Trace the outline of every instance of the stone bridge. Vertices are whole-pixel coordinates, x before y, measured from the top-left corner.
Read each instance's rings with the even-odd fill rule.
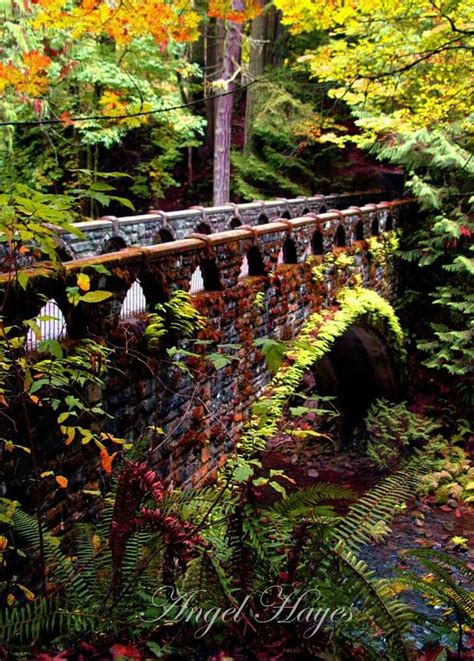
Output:
[[[29,281],[26,291],[10,289],[3,313],[8,323],[19,323],[42,312],[54,313],[58,320],[39,322],[45,338],[58,338],[70,345],[77,339],[87,337],[106,338],[114,349],[113,368],[108,375],[103,393],[95,389],[87,394],[91,403],[102,401],[111,418],[104,423],[110,432],[134,442],[150,439],[156,466],[175,483],[197,484],[211,474],[233,448],[253,403],[271,378],[256,340],[267,337],[285,340],[297,337],[306,319],[315,311],[337,310],[337,296],[342,287],[356,284],[376,291],[387,299],[397,295],[389,248],[401,215],[410,209],[410,202],[398,200],[304,215],[258,224],[258,208],[252,206],[256,223],[207,234],[201,233],[157,245],[125,248],[119,251],[65,262],[56,271],[41,263],[28,272]],[[330,364],[325,367],[326,380],[351,393],[363,388],[387,396],[395,396],[396,377],[389,348],[379,327],[363,324],[353,327]],[[146,342],[147,311],[168,300],[175,290],[188,291],[207,324],[199,333],[200,344],[187,339],[177,343],[181,353],[170,355],[165,346],[154,350]],[[93,288],[111,291],[112,297],[100,304],[72,306],[66,295],[66,287],[75,285],[80,271],[89,274]],[[187,355],[186,351],[196,354],[220,353],[227,357],[219,370],[203,356]],[[68,465],[78,459],[64,448],[64,475]],[[30,332],[25,340],[30,350],[35,350],[35,341]],[[0,287],[8,289],[8,275],[0,278]],[[308,200],[300,200],[301,211],[305,211]],[[87,448],[79,448],[76,452],[87,453]]]

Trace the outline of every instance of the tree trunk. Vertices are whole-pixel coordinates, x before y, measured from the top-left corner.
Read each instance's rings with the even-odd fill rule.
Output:
[[[280,41],[281,16],[281,12],[271,5],[266,13],[267,16],[265,40],[266,40],[264,56],[264,66],[272,66],[283,63],[282,52],[278,56],[276,47],[277,45],[277,40]],[[284,51],[280,45],[280,51]]]
[[[222,74],[223,86],[218,91],[221,95],[216,100],[214,143],[214,169],[213,186],[214,192],[213,197],[214,205],[221,205],[229,202],[230,188],[230,158],[233,100],[234,78],[239,66],[242,35],[242,24],[228,20],[224,51],[224,58]],[[238,11],[243,11],[244,7],[242,0],[233,0],[232,9]]]
[[[249,82],[257,80],[263,73],[265,66],[265,62],[268,16],[267,12],[263,12],[253,20],[251,26],[249,68]],[[252,132],[253,122],[255,115],[255,104],[258,93],[258,85],[251,86],[247,87],[245,122],[244,147],[244,151],[248,153],[252,150]]]
[[[206,26],[205,39],[204,81],[205,97],[213,97],[215,93],[212,89],[212,83],[222,76],[223,68],[223,61],[225,34],[225,25],[223,20],[211,18]],[[215,99],[208,98],[206,102],[206,145],[212,153],[214,146],[215,118],[216,106]]]

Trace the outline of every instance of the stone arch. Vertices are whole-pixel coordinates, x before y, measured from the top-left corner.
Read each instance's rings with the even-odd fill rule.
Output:
[[[336,230],[334,237],[334,245],[337,247],[345,247],[346,245],[346,233],[345,229],[343,225],[339,225]]]
[[[29,328],[26,334],[26,348],[30,350],[37,348],[40,341],[47,340],[61,340],[67,336],[67,326],[65,317],[55,298],[50,298],[42,307],[34,320],[40,331],[40,337],[37,337],[33,330]],[[45,316],[45,320],[40,318]]]
[[[291,220],[291,214],[289,210],[284,211],[281,216],[282,219]]]
[[[269,219],[267,215],[263,213],[262,213],[258,216],[257,223],[259,225],[269,224]]]
[[[235,229],[241,226],[243,224],[242,223],[241,219],[237,216],[233,216],[230,221],[229,225],[230,229]]]
[[[118,235],[114,235],[106,240],[102,248],[101,253],[102,254],[110,253],[119,251],[127,248],[127,244],[124,238]]]
[[[246,451],[265,448],[269,438],[277,432],[289,400],[300,392],[306,374],[325,358],[335,345],[336,340],[349,331],[351,338],[355,335],[362,346],[367,347],[366,351],[372,361],[387,359],[390,369],[401,369],[405,359],[404,338],[400,324],[391,305],[375,291],[359,287],[354,289],[346,288],[339,293],[339,309],[321,317],[321,313],[315,313],[308,318],[296,339],[306,348],[300,352],[292,350],[291,355],[285,357],[281,366],[269,385],[261,395],[260,400],[272,400],[271,415],[267,406],[261,413],[257,411],[252,415],[251,423],[241,438],[242,446]],[[386,380],[387,388],[397,387],[400,382],[399,372],[393,371],[394,377]],[[373,333],[368,341],[366,332]],[[264,415],[265,430],[261,429]],[[359,327],[354,331],[354,326]]]
[[[360,241],[364,239],[364,228],[363,221],[360,219],[357,223],[355,227],[355,239],[356,241]]]
[[[283,257],[283,262],[286,264],[296,264],[298,261],[296,243],[291,237],[287,237],[283,243],[282,249]]]
[[[175,241],[175,238],[171,230],[167,228],[161,228],[153,238],[153,244],[169,243]]]
[[[379,220],[377,215],[375,215],[372,221],[371,226],[371,235],[374,236],[378,236],[380,232],[379,231]]]
[[[313,234],[311,238],[311,250],[313,255],[320,255],[324,254],[324,244],[322,232],[320,230],[316,230]]]
[[[202,221],[197,225],[196,230],[196,232],[201,234],[208,235],[212,234],[212,230],[210,224]]]
[[[132,284],[128,290],[122,304],[120,315],[120,319],[127,319],[147,311],[147,300],[143,288],[139,279],[137,278]]]

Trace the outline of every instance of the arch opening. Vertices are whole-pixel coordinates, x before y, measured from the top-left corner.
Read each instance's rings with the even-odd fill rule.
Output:
[[[353,324],[334,343],[327,355],[315,365],[312,371],[314,381],[311,387],[320,395],[334,396],[341,413],[338,423],[339,445],[342,446],[350,442],[362,429],[364,419],[371,404],[377,399],[382,398],[392,401],[398,401],[400,396],[400,375],[387,342],[379,332],[365,325]]]
[[[375,216],[371,224],[371,234],[374,236],[378,236],[379,234],[379,223],[378,218],[379,217]]]
[[[284,241],[282,249],[283,257],[283,262],[286,264],[296,264],[298,260],[297,259],[297,252],[296,245],[293,239],[289,237]]]
[[[356,225],[355,230],[355,240],[360,241],[364,239],[364,228],[362,220],[359,220]]]
[[[259,225],[269,224],[269,220],[267,215],[263,213],[262,213],[258,216],[257,223]]]
[[[251,246],[247,252],[248,268],[248,275],[253,276],[265,275],[265,268],[263,258],[261,252],[257,246]]]
[[[121,319],[127,319],[139,314],[144,313],[147,309],[147,300],[141,283],[139,279],[136,279],[129,288],[121,307],[120,316]]]
[[[211,228],[209,224],[204,222],[200,222],[197,226],[196,228],[196,232],[202,234],[206,235],[210,235],[212,232]]]
[[[337,228],[334,238],[334,245],[337,247],[345,247],[346,245],[346,233],[344,228],[341,224]]]
[[[282,219],[291,220],[291,215],[289,211],[287,209],[281,216]]]
[[[311,240],[311,249],[313,255],[320,255],[324,254],[323,236],[320,230],[316,230],[313,234]]]
[[[242,224],[241,220],[239,217],[235,216],[231,218],[230,223],[229,225],[231,229],[235,229],[241,226]]]
[[[122,250],[128,247],[127,246],[126,242],[122,237],[117,235],[118,236],[113,236],[109,239],[106,242],[102,249],[101,254],[105,254]]]
[[[54,298],[47,301],[40,310],[34,321],[37,327],[37,333],[34,332],[32,328],[29,328],[26,337],[26,348],[29,350],[37,349],[40,342],[43,341],[64,339],[67,335],[67,328],[65,316]]]
[[[157,244],[164,243],[173,242],[175,239],[171,231],[165,228],[161,228],[155,236],[152,243]]]
[[[387,231],[391,231],[393,228],[393,219],[391,214],[388,214],[388,215],[385,222],[385,230]]]

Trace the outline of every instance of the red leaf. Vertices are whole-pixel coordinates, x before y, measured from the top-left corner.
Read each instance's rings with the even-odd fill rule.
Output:
[[[127,659],[127,661],[142,661],[143,657],[139,649],[133,645],[129,645],[115,644],[109,650],[111,653],[113,659]]]

